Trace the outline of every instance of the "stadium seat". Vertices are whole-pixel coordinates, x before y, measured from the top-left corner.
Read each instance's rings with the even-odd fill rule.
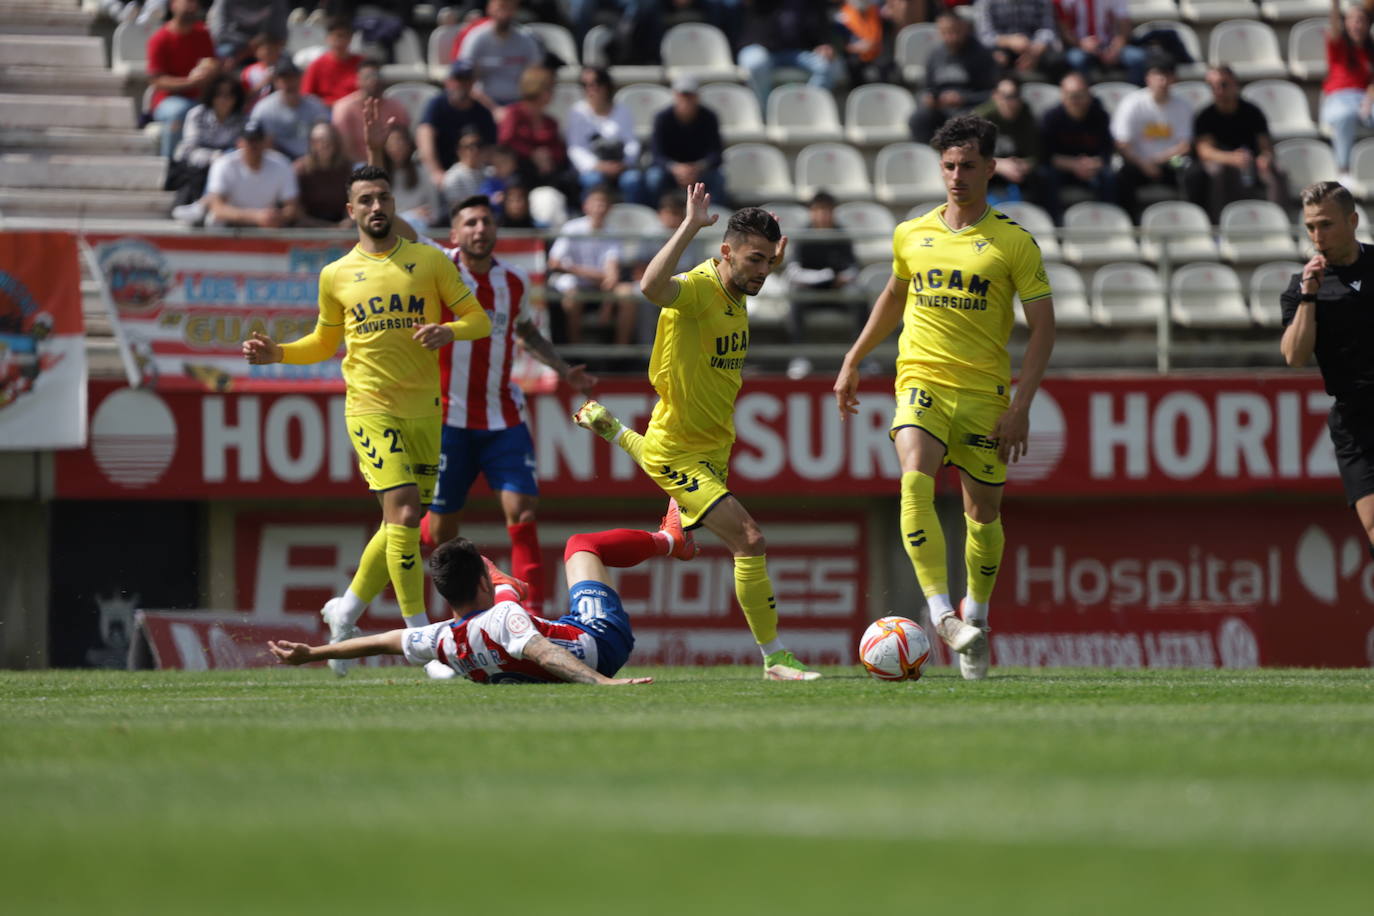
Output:
[[[902,205],[923,201],[943,201],[946,195],[940,172],[939,156],[928,145],[906,142],[891,144],[882,148],[877,155],[874,169],[876,198],[884,203]]]
[[[535,21],[526,24],[547,52],[559,58],[564,63],[557,71],[558,80],[576,81],[580,73],[581,62],[576,44],[571,32],[560,24]]]
[[[1214,23],[1244,17],[1257,17],[1258,10],[1253,0],[1180,0],[1179,6],[1182,17],[1189,22],[1206,23]]]
[[[843,135],[834,94],[827,90],[805,84],[783,84],[775,87],[768,96],[766,108],[766,124],[770,140],[776,144],[799,145],[841,139]]]
[[[1139,37],[1151,31],[1162,29],[1168,29],[1175,32],[1194,63],[1178,64],[1176,74],[1178,79],[1200,79],[1204,77],[1207,70],[1197,33],[1190,25],[1173,18],[1163,18],[1141,22],[1132,29],[1133,36]]]
[[[666,69],[666,75],[669,81],[680,75],[693,75],[700,81],[742,81],[747,75],[743,68],[736,66],[728,39],[717,27],[705,23],[689,22],[672,26],[665,33],[661,42],[661,57]]]
[[[1059,262],[1045,263],[1046,273],[1052,290],[1056,327],[1089,327],[1094,321],[1082,276],[1076,268]],[[1022,325],[1026,322],[1017,296],[1016,321]]]
[[[810,198],[817,190],[825,189],[839,201],[866,200],[873,198],[873,189],[868,177],[862,153],[846,143],[812,143],[797,154],[795,165],[796,181],[796,194],[804,201]]]
[[[1251,19],[1235,19],[1221,22],[1214,27],[1209,38],[1209,62],[1214,64],[1227,63],[1242,82],[1250,80],[1283,77],[1287,75],[1287,68],[1282,58],[1277,37],[1269,24]]]
[[[662,83],[664,76],[663,66],[646,64],[626,65],[613,65],[610,60],[608,50],[614,38],[614,33],[608,25],[598,24],[589,30],[583,40],[581,59],[584,65],[607,68],[614,84],[621,86],[638,83]]]
[[[1266,117],[1271,135],[1275,140],[1318,137],[1318,129],[1310,114],[1306,93],[1297,85],[1286,79],[1264,79],[1245,85],[1241,92],[1242,98],[1259,107]]]
[[[882,263],[891,263],[893,256],[892,238],[896,223],[890,210],[884,205],[868,200],[840,203],[835,210],[836,225],[852,232],[854,251],[861,264]]]
[[[1173,320],[1184,326],[1227,328],[1249,327],[1252,323],[1251,313],[1245,301],[1240,280],[1235,271],[1229,266],[1214,262],[1186,264],[1173,272],[1170,282]]]
[[[1094,201],[1087,201],[1072,205],[1065,212],[1063,220],[1063,254],[1068,261],[1076,263],[1098,263],[1116,260],[1139,259],[1140,254],[1129,215],[1121,208],[1113,204]]]
[[[1331,148],[1326,142],[1319,139],[1299,138],[1279,141],[1275,145],[1275,156],[1278,167],[1284,173],[1291,188],[1300,189],[1316,181],[1336,179],[1337,169]]]
[[[910,84],[919,85],[924,83],[926,61],[931,51],[941,43],[937,26],[932,23],[916,23],[904,27],[897,35],[894,44],[894,56],[896,64],[901,67],[903,79]]]
[[[292,54],[305,48],[325,45],[327,33],[322,21],[309,22],[300,21],[287,23],[287,32],[286,51]]]
[[[547,109],[547,113],[556,119],[562,129],[566,132],[566,120],[572,106],[583,98],[583,89],[577,82],[565,82],[561,81],[554,84],[552,99]]]
[[[429,71],[418,35],[412,28],[405,28],[393,46],[392,51],[394,62],[381,64],[380,72],[384,82],[421,81],[429,79]]]
[[[846,138],[855,145],[878,145],[910,139],[909,119],[915,108],[915,101],[910,92],[901,86],[882,83],[860,85],[850,93],[845,103],[844,129]]]
[[[1098,269],[1092,280],[1092,313],[1097,323],[1108,327],[1154,327],[1165,312],[1165,298],[1163,286],[1155,270],[1139,262],[1120,262],[1107,264]]]
[[[1039,245],[1043,257],[1047,260],[1058,260],[1062,258],[1062,253],[1053,221],[1048,212],[1036,204],[1025,201],[1008,201],[996,205],[996,209],[1004,214],[1031,234]]]
[[[399,101],[406,109],[412,125],[419,123],[425,107],[431,98],[443,91],[431,83],[423,82],[401,82],[386,88],[383,92],[383,97]]]
[[[1176,83],[1171,87],[1171,93],[1183,97],[1192,105],[1194,111],[1198,112],[1213,102],[1213,95],[1210,87],[1204,80],[1184,80]]]
[[[807,229],[810,224],[810,217],[808,207],[804,204],[794,202],[770,201],[759,204],[760,208],[773,214],[778,221],[784,234],[792,234]]]
[[[111,47],[111,68],[117,74],[126,75],[133,74],[141,76],[146,73],[146,48],[148,40],[156,29],[152,27],[141,26],[132,20],[118,24],[114,31]]]
[[[767,135],[756,94],[752,89],[738,83],[723,82],[703,85],[699,91],[700,101],[717,115],[723,140],[726,145],[745,142],[758,142],[766,140]]]
[[[1358,199],[1367,200],[1374,196],[1374,136],[1357,141],[1351,152],[1349,189]]]
[[[908,220],[919,218],[925,215],[944,204],[945,200],[929,200],[919,202],[910,207],[903,219]]]
[[[708,213],[717,217],[715,223],[700,230],[697,235],[697,240],[704,246],[706,251],[713,256],[717,254],[722,243],[733,210],[713,202],[708,208]]]
[[[1021,87],[1021,93],[1024,102],[1038,120],[1047,112],[1061,102],[1059,87],[1051,83],[1033,82],[1024,83]]]
[[[866,302],[874,303],[882,292],[892,274],[890,261],[886,263],[873,263],[862,268],[857,281],[858,286],[862,291]]]
[[[1312,16],[1321,16],[1328,13],[1330,8],[1328,0],[1260,0],[1260,11],[1263,18],[1276,22],[1286,22],[1303,19]]]
[[[1124,97],[1140,88],[1132,83],[1116,81],[1105,81],[1091,85],[1090,90],[1103,106],[1109,115],[1113,114]]]
[[[1327,64],[1325,53],[1325,33],[1328,20],[1324,17],[1306,19],[1295,24],[1289,33],[1287,58],[1289,71],[1294,78],[1307,81],[1321,80],[1326,76]]]
[[[429,64],[431,80],[441,81],[446,78],[452,59],[453,44],[462,27],[458,25],[437,26],[431,33],[427,43],[427,59]]]
[[[1269,201],[1244,200],[1233,202],[1225,206],[1220,214],[1221,252],[1223,259],[1233,262],[1255,262],[1296,257],[1299,253],[1283,208]]]
[[[559,229],[568,219],[567,199],[561,191],[550,186],[538,186],[530,189],[529,200],[531,217],[537,224],[545,226],[552,231]]]
[[[1293,275],[1302,271],[1303,263],[1296,261],[1273,261],[1258,266],[1251,275],[1249,286],[1249,305],[1252,317],[1258,323],[1267,327],[1279,327],[1282,323],[1280,296],[1288,288]]]
[[[1165,240],[1170,263],[1175,264],[1195,260],[1215,260],[1219,253],[1208,214],[1199,206],[1188,201],[1164,201],[1147,206],[1141,216],[1141,252],[1146,261],[1157,262],[1161,260],[1165,251]]]
[[[657,212],[651,207],[636,203],[620,202],[612,205],[606,217],[605,227],[607,232],[623,236],[618,240],[628,253],[637,250],[643,239],[663,238],[667,234],[660,223]]]
[[[653,120],[657,113],[672,104],[672,92],[665,86],[647,83],[634,83],[623,87],[616,91],[614,98],[615,103],[624,105],[629,110],[636,134],[640,139],[647,139],[652,131]]]
[[[1141,21],[1151,19],[1173,18],[1178,16],[1178,7],[1175,0],[1128,0],[1128,12],[1132,21]]]
[[[303,72],[309,67],[311,63],[325,53],[326,49],[324,46],[309,46],[291,54],[292,60],[296,67]]]
[[[793,186],[787,162],[782,152],[774,146],[758,143],[741,143],[724,149],[722,166],[728,192],[734,201],[745,204],[766,200],[796,201],[797,193]]]

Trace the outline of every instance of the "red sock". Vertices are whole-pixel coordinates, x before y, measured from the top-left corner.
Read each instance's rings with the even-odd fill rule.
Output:
[[[613,529],[596,533],[576,535],[569,539],[565,552],[565,560],[580,550],[595,553],[607,567],[633,567],[652,557],[664,555],[665,551],[653,533],[635,529]]]
[[[541,557],[536,523],[532,521],[506,526],[512,547],[511,570],[512,575],[528,584],[530,610],[537,612],[542,609],[544,587]]]
[[[420,542],[423,547],[430,548],[436,546],[430,530],[430,514],[427,512],[422,518],[420,525]]]

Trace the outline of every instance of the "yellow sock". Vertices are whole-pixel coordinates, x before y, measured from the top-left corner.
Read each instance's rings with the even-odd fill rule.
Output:
[[[766,568],[766,556],[734,557],[734,568],[736,595],[756,642],[762,645],[774,641],[777,637],[777,613],[773,590]]]
[[[384,589],[389,577],[387,554],[387,527],[384,523],[369,541],[361,556],[357,571],[349,587],[350,591],[360,599],[364,605],[370,603]]]
[[[425,614],[424,573],[420,557],[420,529],[397,524],[385,524],[386,536],[386,562],[391,581],[395,589],[403,618]]]
[[[970,602],[986,607],[993,590],[1004,550],[1005,538],[1000,516],[989,523],[980,523],[965,515],[967,534],[965,552],[968,586],[967,591]],[[977,616],[985,617],[985,613]]]
[[[919,472],[905,472],[901,479],[901,530],[904,547],[912,563],[919,584],[925,596],[948,595],[948,581],[945,540],[934,502],[934,478]]]

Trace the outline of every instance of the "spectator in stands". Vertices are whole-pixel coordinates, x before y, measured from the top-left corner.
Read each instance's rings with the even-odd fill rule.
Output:
[[[989,98],[998,77],[998,67],[990,52],[972,33],[969,23],[956,13],[944,11],[936,18],[941,44],[933,49],[927,58],[925,85],[909,123],[913,139],[921,143],[929,143],[936,130],[951,117],[968,112]]]
[[[835,15],[838,26],[842,34],[843,58],[851,86],[872,82],[901,82],[892,56],[887,50],[885,40],[888,33],[887,25],[877,0],[846,0]]]
[[[316,123],[330,120],[330,110],[318,98],[301,93],[301,72],[288,56],[283,56],[276,65],[272,78],[275,91],[263,99],[253,108],[252,115],[267,131],[274,148],[293,161],[306,154],[308,150],[310,130]]]
[[[538,228],[532,218],[529,203],[528,188],[517,180],[504,187],[503,202],[500,214],[500,224],[502,228],[519,229],[533,229]]]
[[[208,13],[208,25],[220,58],[235,60],[248,56],[254,36],[265,32],[284,42],[287,36],[287,23],[288,5],[286,0],[213,0]]]
[[[583,202],[584,216],[570,220],[564,224],[549,252],[549,287],[560,294],[560,309],[551,311],[555,342],[579,343],[583,338],[583,315],[587,300],[601,300],[600,317],[604,323],[614,321],[616,343],[629,343],[633,338],[636,309],[634,302],[614,295],[620,280],[621,241],[602,236],[612,200],[612,190],[607,186],[599,186],[588,191]]]
[[[386,127],[383,149],[385,159],[384,167],[390,175],[396,212],[419,231],[434,225],[443,217],[438,188],[430,179],[427,171],[418,165],[415,144],[408,128],[400,124],[392,124]]]
[[[1342,15],[1339,0],[1332,0],[1326,39],[1327,76],[1323,82],[1320,121],[1331,130],[1333,152],[1341,183],[1348,183],[1351,151],[1360,127],[1374,127],[1371,111],[1374,106],[1374,43],[1370,35],[1370,15],[1364,8],[1356,3],[1348,3]]]
[[[867,315],[866,303],[855,284],[860,269],[850,240],[846,238],[814,238],[803,235],[792,245],[792,256],[784,271],[789,287],[787,329],[790,344],[800,345],[805,342],[804,317],[806,313],[818,310],[842,309],[850,314],[854,335],[862,331]],[[836,202],[831,194],[819,190],[809,203],[810,229],[831,233],[837,229],[834,217]],[[787,371],[789,378],[800,379],[808,375],[812,368],[811,360],[799,355],[790,361]]]
[[[581,187],[584,191],[597,185],[607,183],[618,186],[622,200],[641,203],[643,195],[643,172],[637,167],[641,152],[641,145],[635,134],[632,117],[626,106],[613,102],[613,84],[606,69],[588,67],[581,70],[580,81],[585,97],[573,105],[567,117],[567,141],[569,157],[578,174]]]
[[[759,98],[760,105],[766,109],[767,98],[773,87],[773,72],[776,67],[799,67],[809,72],[808,84],[829,90],[833,89],[843,69],[832,41],[832,29],[825,5],[808,0],[742,0],[744,6],[738,62],[748,73],[749,82]]]
[[[639,284],[649,263],[666,241],[680,225],[686,212],[687,195],[678,189],[664,193],[658,200],[657,213],[661,228],[659,232],[647,237],[636,247],[626,246],[626,252],[633,252],[630,265],[622,273],[622,284],[617,290],[623,295],[637,302],[636,335],[634,343],[652,344],[660,308],[644,298]],[[704,261],[708,254],[705,240],[698,237],[691,240],[673,269],[673,273],[680,273],[691,269]]]
[[[1001,67],[1022,72],[1053,70],[1058,64],[1059,37],[1052,0],[978,0],[975,9],[978,39],[990,49]]]
[[[335,127],[327,121],[320,121],[309,130],[309,151],[292,164],[298,185],[301,213],[298,225],[319,227],[334,226],[345,227],[352,223],[346,209],[347,198],[345,188],[354,163],[343,151],[340,135]]]
[[[575,201],[578,196],[575,176],[572,172],[558,122],[545,111],[552,100],[554,79],[553,74],[543,67],[530,67],[520,79],[520,101],[504,109],[498,121],[498,141],[513,150],[520,159],[523,175],[531,187],[548,185],[557,188],[570,200]]]
[[[1061,222],[1065,202],[1065,191],[1076,192],[1081,199],[1115,200],[1115,176],[1111,165],[1115,149],[1109,117],[1104,107],[1091,93],[1086,78],[1078,71],[1071,71],[1060,81],[1061,103],[1048,111],[1043,118],[1041,130],[1044,152],[1042,170],[1045,205],[1056,222]]]
[[[614,9],[617,21],[612,28],[612,37],[607,49],[609,59],[617,64],[657,64],[663,29],[663,4],[657,0],[568,0],[569,16],[575,41],[580,47],[587,33],[596,23],[597,13],[608,6]],[[675,0],[673,6],[682,7],[688,5],[684,0]],[[738,5],[738,0],[724,0],[725,4]],[[573,65],[577,61],[566,61]]]
[[[1036,118],[1022,99],[1020,83],[1012,77],[1004,77],[998,82],[991,99],[975,109],[974,113],[992,122],[999,129],[994,163],[996,171],[988,187],[989,202],[995,204],[1005,201],[1027,200],[1039,203],[1041,199],[1037,169],[1040,163],[1041,139]]]
[[[200,0],[171,0],[169,20],[149,38],[146,49],[149,81],[154,91],[150,103],[149,115],[162,125],[161,154],[170,159],[180,141],[185,117],[205,88],[221,71],[210,33],[200,21]]]
[[[520,173],[519,157],[508,147],[498,143],[487,151],[487,166],[480,193],[488,197],[499,212],[502,204],[504,194],[507,188],[516,184],[526,187]]]
[[[363,105],[370,100],[376,100],[383,125],[393,121],[403,126],[410,127],[410,117],[406,107],[398,101],[383,96],[380,64],[371,60],[363,60],[357,70],[357,89],[334,103],[332,107],[331,120],[340,133],[345,154],[354,162],[365,162],[367,149],[363,117]]]
[[[358,70],[363,61],[361,56],[350,52],[349,48],[353,33],[352,19],[334,18],[326,23],[326,50],[307,67],[302,86],[304,92],[315,96],[330,106],[358,89]]]
[[[468,128],[460,138],[457,145],[457,160],[446,172],[441,183],[442,195],[447,206],[451,207],[460,201],[480,193],[486,179],[483,161],[483,142],[480,132],[474,128]]]
[[[1145,88],[1129,93],[1120,103],[1111,120],[1112,134],[1124,162],[1117,178],[1118,201],[1138,223],[1140,215],[1139,192],[1142,187],[1154,185],[1177,192],[1189,159],[1193,134],[1193,109],[1187,101],[1171,92],[1175,74],[1173,61],[1164,57],[1152,58],[1147,68]]]
[[[470,128],[477,130],[485,145],[496,142],[496,126],[491,111],[473,98],[474,74],[472,65],[465,61],[456,61],[451,64],[444,86],[444,92],[435,95],[427,103],[416,131],[420,157],[432,181],[441,185],[445,172],[456,162],[459,137]]]
[[[246,107],[251,110],[261,98],[265,97],[273,91],[273,78],[279,63],[284,59],[289,59],[284,55],[285,43],[284,39],[262,31],[251,40],[250,49],[255,61],[242,69],[241,78],[247,97]]]
[[[1120,68],[1126,70],[1130,81],[1139,85],[1143,84],[1148,51],[1143,47],[1132,43],[1132,25],[1127,0],[1056,0],[1062,23],[1061,35],[1065,49],[1065,61],[1069,67],[1092,79],[1096,73]]]
[[[211,166],[207,183],[205,203],[209,213],[207,225],[277,228],[294,225],[299,215],[298,185],[290,162],[281,154],[269,148],[266,133],[261,125],[250,118],[239,136],[236,150],[218,158]]]
[[[486,8],[489,21],[473,29],[463,40],[459,59],[473,65],[477,79],[473,94],[479,102],[494,110],[513,104],[523,97],[522,80],[526,71],[543,63],[545,55],[544,49],[531,31],[514,22],[519,6],[517,0],[488,0]]]
[[[652,128],[651,143],[653,162],[645,177],[645,191],[653,199],[658,199],[667,191],[682,190],[697,182],[704,183],[714,202],[719,205],[726,205],[723,175],[720,170],[723,146],[717,117],[711,110],[700,104],[697,79],[689,75],[679,75],[673,82],[673,103],[655,115]]]
[[[1224,206],[1232,201],[1256,197],[1256,188],[1261,188],[1266,199],[1279,204],[1287,204],[1286,183],[1277,169],[1266,117],[1258,107],[1240,97],[1239,83],[1234,73],[1227,65],[1211,67],[1206,76],[1215,100],[1196,115],[1193,129],[1196,151],[1194,168],[1189,173],[1191,199],[1208,209],[1212,222],[1216,223]]]
[[[224,73],[208,84],[200,104],[190,110],[185,119],[183,135],[175,151],[168,172],[166,189],[176,191],[175,205],[189,204],[202,198],[211,164],[218,158],[234,149],[245,122],[244,109],[245,95],[242,85],[230,75]]]

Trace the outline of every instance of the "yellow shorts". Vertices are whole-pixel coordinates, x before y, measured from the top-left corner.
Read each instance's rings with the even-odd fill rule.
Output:
[[[680,508],[682,525],[687,529],[699,527],[705,514],[725,497],[731,495],[726,485],[730,447],[711,453],[695,453],[676,451],[646,437],[641,458],[641,467],[668,495],[676,500]]]
[[[897,390],[896,409],[890,433],[894,440],[898,429],[917,426],[946,446],[945,463],[959,468],[981,484],[1002,485],[1006,480],[1006,465],[998,457],[994,431],[997,421],[1010,404],[1007,397],[918,382],[916,386]]]
[[[413,419],[403,419],[381,414],[346,417],[351,441],[358,455],[360,470],[371,491],[381,492],[409,485],[418,486],[420,502],[426,506],[433,500],[437,480],[442,424],[441,416]]]

